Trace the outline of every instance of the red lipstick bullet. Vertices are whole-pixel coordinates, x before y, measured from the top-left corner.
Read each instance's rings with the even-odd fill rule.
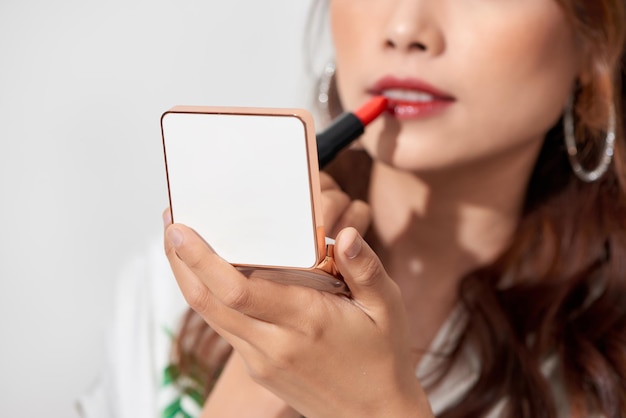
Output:
[[[354,112],[345,112],[335,119],[327,129],[316,135],[318,155],[319,167],[322,168],[332,160],[343,149],[362,134],[366,126],[374,120],[384,111],[388,108],[389,104],[388,99],[382,96],[376,96]]]

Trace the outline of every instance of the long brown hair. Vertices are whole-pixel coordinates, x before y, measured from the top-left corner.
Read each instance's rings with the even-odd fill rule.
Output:
[[[476,348],[481,364],[479,379],[458,405],[444,413],[441,417],[482,416],[502,397],[507,397],[510,417],[556,417],[557,410],[548,381],[541,371],[542,363],[551,356],[556,358],[572,416],[588,416],[596,412],[608,417],[626,417],[626,204],[624,116],[626,105],[626,62],[625,41],[626,3],[622,0],[560,0],[561,4],[580,38],[581,45],[588,55],[589,79],[578,86],[575,114],[578,118],[579,147],[587,151],[583,163],[592,167],[598,162],[598,149],[602,148],[611,105],[615,107],[618,121],[616,146],[613,165],[603,178],[593,183],[583,183],[576,178],[569,166],[560,123],[548,133],[527,190],[525,206],[512,244],[494,263],[468,274],[462,282],[458,295],[469,312],[469,321],[453,355],[459,356],[462,345],[467,343]],[[506,287],[501,282],[503,277],[508,278]]]
[[[626,4],[620,0],[561,1],[562,4],[589,55],[590,80],[578,87],[576,113],[579,120],[577,132],[585,132],[585,141],[580,147],[587,150],[586,163],[593,167],[604,137],[601,127],[605,129],[611,103],[617,110],[618,118],[615,160],[611,169],[600,181],[589,184],[580,182],[569,168],[559,125],[549,132],[528,187],[525,207],[513,243],[493,264],[468,274],[462,282],[459,295],[469,313],[469,321],[453,355],[459,356],[462,344],[469,343],[475,347],[481,361],[481,371],[479,379],[458,405],[444,413],[442,417],[482,416],[499,400],[507,396],[510,416],[519,417],[554,417],[558,412],[547,380],[541,371],[541,365],[550,356],[556,357],[573,417],[601,413],[607,417],[620,417],[626,414],[626,252],[626,197],[624,185],[625,144],[624,139],[624,67],[626,63],[624,48]],[[506,277],[511,285],[501,286],[502,277]]]
[[[478,356],[481,368],[478,379],[460,401],[441,414],[441,418],[484,416],[500,400],[507,398],[508,415],[514,417],[556,417],[558,413],[550,384],[540,369],[548,358],[555,358],[572,416],[581,417],[596,413],[612,418],[626,416],[626,141],[624,137],[626,114],[626,2],[622,0],[557,0],[570,19],[588,59],[587,77],[579,82],[576,99],[577,136],[584,166],[594,167],[604,140],[610,106],[614,106],[617,117],[614,161],[609,171],[597,182],[584,183],[577,179],[569,166],[560,122],[548,133],[528,186],[525,206],[512,242],[496,261],[467,274],[460,283],[459,298],[467,312],[467,324],[439,375],[444,376],[466,346],[471,346]],[[230,349],[218,344],[214,333],[190,310],[178,336],[174,356],[184,372],[199,375],[210,391]]]

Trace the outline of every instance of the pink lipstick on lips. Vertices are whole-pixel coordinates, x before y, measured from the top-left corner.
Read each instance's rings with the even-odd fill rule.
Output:
[[[444,110],[455,101],[455,98],[449,94],[421,80],[410,78],[399,78],[388,76],[381,79],[370,89],[370,93],[377,95],[382,95],[390,100],[389,113],[396,118],[402,120],[418,119],[432,116]]]

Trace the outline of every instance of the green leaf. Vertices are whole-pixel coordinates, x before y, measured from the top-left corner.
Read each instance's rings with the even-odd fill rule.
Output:
[[[176,381],[180,376],[180,372],[177,366],[173,364],[169,364],[165,369],[163,373],[163,380],[162,385],[165,386],[169,385]]]

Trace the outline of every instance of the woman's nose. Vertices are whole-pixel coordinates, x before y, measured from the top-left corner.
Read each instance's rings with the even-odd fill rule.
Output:
[[[445,48],[445,43],[443,34],[437,18],[437,3],[443,0],[391,0],[390,12],[384,33],[384,47],[389,50],[405,53],[421,52],[430,55],[437,55],[442,53]]]

